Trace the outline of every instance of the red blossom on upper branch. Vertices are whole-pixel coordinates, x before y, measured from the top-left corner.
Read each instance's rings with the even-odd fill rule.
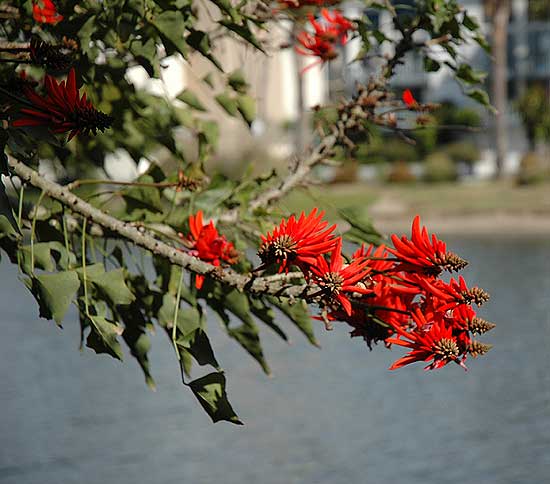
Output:
[[[406,89],[403,93],[402,98],[403,101],[407,107],[413,109],[417,107],[418,106],[418,102],[417,101],[414,97],[410,89]]]
[[[207,224],[203,224],[203,212],[199,210],[196,214],[189,217],[189,223],[190,233],[186,236],[181,233],[179,235],[183,242],[189,250],[190,254],[198,258],[215,266],[220,266],[222,261],[233,264],[238,260],[238,254],[232,242],[228,242],[224,235],[219,234],[212,221]],[[203,284],[205,276],[197,273],[195,281],[196,286],[199,290]]]
[[[52,0],[33,0],[33,19],[37,22],[42,23],[55,24],[61,21],[64,17],[58,13],[56,6]]]
[[[22,107],[19,111],[19,117],[11,124],[15,127],[42,126],[49,128],[55,133],[70,132],[69,140],[79,133],[91,133],[96,134],[98,130],[103,131],[109,127],[112,121],[111,117],[96,109],[87,98],[85,93],[80,97],[76,84],[75,70],[71,68],[66,81],[57,82],[53,76],[46,74],[44,82],[46,92],[45,96],[38,95],[32,88],[25,86],[23,92],[31,107]]]
[[[301,46],[295,46],[295,51],[302,55],[318,57],[318,61],[306,67],[302,73],[315,65],[329,61],[337,57],[336,44],[338,39],[343,46],[348,41],[348,32],[355,29],[354,24],[342,15],[340,11],[336,10],[331,12],[326,9],[322,9],[321,13],[324,21],[320,23],[313,15],[309,14],[308,19],[314,31],[313,33],[304,30],[297,35],[296,39]]]

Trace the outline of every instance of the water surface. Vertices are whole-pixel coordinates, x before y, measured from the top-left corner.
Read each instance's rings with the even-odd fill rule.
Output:
[[[190,393],[181,386],[172,352],[163,334],[153,335],[152,368],[159,389],[155,394],[146,388],[137,364],[130,358],[123,364],[88,350],[78,351],[79,330],[74,312],[66,319],[63,331],[39,317],[36,304],[17,279],[16,271],[4,261],[0,266],[0,380],[0,483],[95,484],[110,482],[118,484],[172,483],[207,484],[331,484],[378,483],[437,484],[463,482],[505,484],[549,482],[550,466],[550,241],[535,239],[460,239],[450,240],[452,248],[472,262],[465,276],[491,292],[492,300],[479,314],[499,325],[482,340],[496,345],[487,357],[469,361],[468,373],[454,365],[437,372],[424,373],[419,365],[388,373],[387,368],[403,351],[376,348],[371,353],[359,339],[351,340],[343,324],[330,333],[318,331],[323,350],[311,347],[287,324],[294,343],[289,347],[266,330],[262,334],[275,378],[266,378],[252,360],[220,330],[215,319],[208,321],[216,352],[227,373],[230,399],[246,425],[212,424]]]

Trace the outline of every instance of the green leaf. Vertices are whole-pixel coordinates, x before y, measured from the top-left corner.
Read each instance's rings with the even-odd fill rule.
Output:
[[[21,247],[20,253],[21,257],[21,270],[28,275],[32,274],[32,254],[34,251],[34,269],[41,269],[52,273],[56,268],[51,256],[51,247],[50,243],[44,242],[42,243],[36,243],[32,246],[28,245]]]
[[[184,89],[182,93],[177,96],[177,98],[196,110],[203,111],[207,110],[194,93],[188,89]]]
[[[258,329],[250,312],[250,308],[247,296],[235,289],[224,289],[219,283],[214,283],[211,296],[208,300],[209,305],[217,312],[226,327],[228,335],[237,341],[260,365],[262,369],[266,374],[270,374],[270,370],[264,356],[260,341]],[[236,328],[230,328],[231,320],[227,312],[229,311],[244,323]]]
[[[216,149],[218,143],[219,137],[219,128],[216,122],[212,121],[202,121],[200,124],[200,132],[198,133],[199,147],[199,155],[201,159],[203,159],[214,150]]]
[[[219,23],[234,32],[252,45],[262,52],[265,53],[264,49],[248,26],[243,25],[239,25],[222,19]]]
[[[209,0],[213,3],[220,8],[221,11],[225,13],[231,17],[232,22],[237,23],[242,23],[242,17],[237,10],[232,4],[230,0]]]
[[[256,103],[254,98],[250,96],[245,94],[246,95],[240,95],[237,99],[237,106],[239,111],[246,122],[250,125],[254,120],[256,116]]]
[[[313,330],[312,319],[308,309],[307,305],[304,301],[300,300],[293,304],[290,304],[286,301],[281,301],[274,297],[270,296],[268,299],[272,304],[283,312],[297,327],[307,338],[312,345],[319,347],[319,344],[316,338]]]
[[[175,47],[179,53],[186,57],[188,52],[188,46],[184,38],[186,24],[182,11],[167,10],[158,15],[155,16],[152,22],[153,26],[156,28],[163,39],[163,41],[167,41]]]
[[[227,398],[226,389],[226,382],[224,374],[220,372],[214,372],[188,383],[199,402],[214,422],[222,421],[227,421],[239,425],[243,425],[233,409]]]
[[[491,111],[496,112],[495,108],[490,104],[489,96],[488,96],[487,92],[481,89],[475,89],[466,92],[467,95],[474,100],[486,107],[490,109]]]
[[[177,328],[184,337],[193,332],[197,329],[203,326],[202,315],[196,307],[190,307],[186,308],[180,308],[178,311]],[[161,326],[167,328],[172,328],[175,313],[176,299],[172,294],[167,293],[163,295],[162,301],[162,305],[159,310],[158,315],[158,321]]]
[[[117,359],[122,360],[123,358],[123,353],[120,344],[117,339],[123,332],[123,328],[115,323],[112,322],[103,317],[97,316],[89,316],[91,331],[87,338],[86,345],[97,353],[99,354],[106,353]]]
[[[124,274],[124,269],[120,268],[91,277],[87,277],[108,299],[113,305],[127,305],[133,302],[135,298],[134,296],[126,284]]]
[[[238,107],[237,100],[230,95],[227,91],[217,95],[215,98],[216,102],[230,115],[235,117],[238,113]]]
[[[477,84],[481,83],[485,80],[486,76],[485,72],[475,70],[468,64],[463,63],[458,66],[455,71],[455,76],[468,84]]]
[[[275,323],[275,314],[272,308],[267,305],[265,301],[255,298],[249,297],[249,301],[251,309],[252,314],[261,320],[285,341],[289,341],[288,337],[281,327]]]
[[[441,66],[439,62],[432,59],[428,57],[424,57],[424,70],[427,72],[435,72],[439,70]]]
[[[236,91],[242,94],[246,94],[249,88],[249,84],[247,83],[242,69],[238,69],[229,74],[228,83],[231,88]]]
[[[8,218],[4,215],[0,213],[0,247],[7,253],[9,258],[12,263],[16,263],[17,261],[18,240],[20,236],[17,232],[13,227]]]
[[[184,336],[177,338],[176,343],[180,351],[188,352],[200,366],[210,365],[219,370],[221,369],[215,357],[211,344],[207,335],[203,329],[198,328],[194,331]]]
[[[189,29],[189,34],[186,39],[187,43],[216,66],[219,70],[223,72],[223,68],[216,58],[211,54],[211,49],[210,38],[208,34],[204,32],[197,30],[193,29]]]
[[[64,271],[53,274],[43,274],[33,277],[30,289],[37,300],[40,308],[40,316],[49,319],[54,319],[57,324],[61,324],[66,313],[80,286],[80,282],[76,271]]]
[[[255,323],[250,324],[243,324],[236,328],[227,328],[228,335],[236,340],[260,365],[262,369],[267,375],[271,375],[271,371],[264,356],[260,341],[258,328]]]
[[[469,30],[474,32],[479,30],[480,26],[476,19],[472,17],[465,12],[463,18],[462,24]]]

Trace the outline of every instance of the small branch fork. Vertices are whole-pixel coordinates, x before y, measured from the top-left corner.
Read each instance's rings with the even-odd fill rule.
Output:
[[[94,207],[69,191],[66,187],[45,179],[34,170],[13,158],[9,158],[8,163],[13,172],[25,182],[43,191],[44,195],[56,200],[84,218],[121,237],[192,272],[209,276],[239,290],[245,290],[249,293],[271,295],[285,297],[308,297],[315,292],[316,288],[303,284],[296,284],[290,281],[295,280],[296,274],[281,275],[258,277],[238,273],[229,268],[222,268],[211,265],[157,239],[142,227],[138,228],[130,223],[117,219]]]
[[[337,137],[334,135],[329,135],[324,138],[315,148],[309,156],[301,159],[292,167],[291,172],[279,185],[267,190],[251,201],[248,206],[250,212],[252,213],[257,209],[261,207],[265,207],[277,200],[282,198],[306,179],[313,167],[325,160],[328,154],[337,143]],[[236,208],[226,212],[219,217],[220,221],[226,223],[236,222],[239,212]]]

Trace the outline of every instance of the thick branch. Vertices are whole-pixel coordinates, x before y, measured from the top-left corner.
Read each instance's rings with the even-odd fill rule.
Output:
[[[290,174],[278,185],[262,193],[250,202],[248,206],[250,213],[261,207],[265,207],[269,205],[273,202],[282,198],[306,179],[312,168],[324,160],[328,152],[333,148],[336,143],[337,139],[335,135],[329,135],[322,140],[315,148],[309,156],[298,161],[292,169]],[[223,222],[228,223],[236,221],[239,213],[237,209],[233,209],[220,216],[219,220]]]
[[[306,285],[291,285],[291,280],[296,279],[296,274],[290,274],[286,277],[281,275],[262,277],[258,277],[238,273],[231,269],[213,266],[157,239],[142,227],[138,228],[128,222],[122,221],[94,207],[69,191],[67,188],[45,179],[37,172],[11,157],[8,162],[14,173],[27,183],[42,190],[48,196],[58,201],[66,207],[98,225],[110,232],[128,240],[136,245],[164,258],[175,264],[198,274],[207,275],[239,290],[245,290],[250,293],[290,297],[302,295],[308,289]]]

